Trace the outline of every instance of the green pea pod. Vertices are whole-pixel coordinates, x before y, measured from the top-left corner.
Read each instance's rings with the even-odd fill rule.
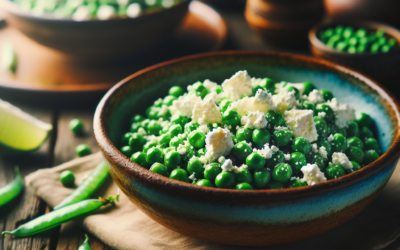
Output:
[[[32,220],[22,225],[18,228],[13,231],[6,231],[2,232],[2,236],[6,234],[11,234],[17,237],[27,237],[32,236],[37,234],[51,229],[71,220],[83,215],[88,215],[95,211],[104,205],[115,202],[112,196],[110,200],[106,200],[101,198],[97,199],[91,199],[82,201],[59,209],[43,215]]]
[[[91,250],[91,248],[88,242],[89,240],[88,236],[85,234],[86,239],[85,240],[82,244],[77,250]]]
[[[5,42],[2,47],[2,51],[1,66],[4,70],[11,71],[9,72],[15,73],[17,66],[17,56],[14,49],[13,45],[9,42]]]
[[[4,206],[6,204],[15,198],[21,193],[24,188],[24,184],[21,176],[19,170],[19,169],[16,165],[15,170],[16,176],[14,180],[2,188],[0,188],[0,207]]]
[[[61,208],[81,201],[90,198],[102,185],[107,178],[109,174],[107,166],[104,161],[97,165],[97,166],[93,171],[83,182],[79,187],[54,208],[55,211]]]

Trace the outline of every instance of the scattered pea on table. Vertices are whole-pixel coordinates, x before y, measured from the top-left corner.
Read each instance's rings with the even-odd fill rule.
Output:
[[[77,146],[75,152],[76,150],[76,154],[80,157],[82,157],[92,154],[92,152],[89,146],[84,144],[81,144]]]
[[[69,123],[69,127],[72,132],[76,135],[80,135],[81,134],[85,131],[85,127],[84,123],[80,119],[74,118]]]
[[[68,187],[74,187],[75,183],[75,176],[72,171],[66,170],[62,172],[61,172],[60,176],[60,180],[63,186]]]

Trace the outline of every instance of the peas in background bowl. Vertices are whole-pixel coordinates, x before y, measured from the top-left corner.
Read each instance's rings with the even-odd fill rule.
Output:
[[[319,59],[281,53],[228,51],[187,57],[160,64],[133,74],[112,88],[105,96],[97,107],[94,120],[95,137],[108,164],[111,176],[120,188],[137,207],[157,222],[173,230],[189,236],[209,241],[232,245],[255,246],[282,244],[302,240],[328,231],[351,219],[364,209],[374,199],[393,173],[399,156],[400,140],[398,125],[400,121],[399,107],[392,97],[371,80],[360,74],[330,62]],[[192,185],[182,168],[175,169],[174,165],[178,160],[178,155],[172,150],[167,152],[167,162],[159,147],[147,145],[149,158],[136,154],[134,162],[119,150],[123,145],[121,139],[126,131],[130,130],[130,119],[136,115],[160,115],[163,103],[153,101],[166,95],[173,86],[178,86],[185,90],[188,85],[204,79],[220,83],[244,68],[254,78],[268,77],[276,82],[300,83],[309,80],[319,90],[330,90],[321,92],[322,98],[336,97],[339,102],[348,104],[361,113],[368,113],[374,121],[374,132],[382,155],[376,160],[354,172],[337,178],[333,178],[343,171],[336,167],[326,170],[333,179],[305,187],[297,182],[298,187],[284,188],[290,171],[297,171],[296,162],[310,161],[300,155],[313,151],[313,145],[309,147],[304,140],[291,141],[285,146],[287,133],[276,136],[270,132],[270,141],[277,139],[280,151],[291,142],[296,144],[292,159],[294,167],[287,163],[285,154],[276,153],[274,165],[280,168],[271,172],[262,166],[264,157],[250,156],[248,171],[253,172],[253,183],[244,167],[241,174],[220,174],[218,163],[214,162],[202,172],[202,163],[194,159],[187,167],[193,172],[203,173],[207,178],[201,179],[201,185]],[[247,140],[253,140],[252,147],[265,144],[266,133],[250,133],[239,126],[241,133],[225,138],[227,143],[231,141],[236,145],[235,160],[246,162],[250,146]],[[166,143],[171,137],[170,144],[179,146],[182,138],[172,138],[182,133],[180,126],[188,121],[177,118],[173,127],[158,126],[150,121],[142,124],[152,131],[168,131],[170,136],[162,136],[161,143]],[[232,127],[239,121],[233,112],[229,112],[229,101],[222,100],[220,106],[228,116],[224,120]],[[191,136],[193,149],[200,155],[209,153],[208,149],[204,152],[201,134],[195,133]],[[333,135],[336,150],[346,152],[343,131]],[[333,115],[326,107],[317,105],[315,109],[323,119],[332,119]],[[195,94],[199,99],[208,96],[200,84],[196,84]],[[260,82],[261,88],[276,87],[266,81]],[[319,120],[318,130],[325,137],[323,122]],[[346,138],[355,134],[355,126],[349,124],[350,129]],[[232,187],[236,180],[241,184],[236,188],[217,188],[211,186]],[[282,119],[268,114],[269,119],[279,123]],[[354,149],[350,154],[357,159],[360,150]],[[356,148],[362,144],[355,138],[351,143]],[[154,104],[161,105],[161,109],[145,109]],[[246,101],[246,97],[235,96],[233,91],[231,97]],[[266,181],[271,189],[260,189]],[[182,94],[175,87],[170,94]],[[364,137],[370,135],[368,130],[362,129]],[[312,106],[307,104],[304,108],[312,112]],[[140,144],[144,142],[136,134],[135,138]],[[375,142],[369,141],[369,147],[376,147]],[[187,129],[199,130],[194,124]],[[292,95],[297,96],[297,91],[291,88]],[[359,119],[368,122],[366,116]],[[168,103],[174,98],[169,98],[164,102]],[[219,116],[210,108],[209,112]],[[279,110],[284,110],[285,106],[281,105]],[[213,125],[212,130],[220,130]],[[330,126],[328,131],[336,129]],[[304,87],[311,86],[308,82]]]

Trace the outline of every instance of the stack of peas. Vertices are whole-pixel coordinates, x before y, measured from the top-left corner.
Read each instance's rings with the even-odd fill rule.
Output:
[[[351,122],[347,128],[339,129],[335,124],[335,115],[331,107],[325,103],[315,105],[300,95],[299,89],[290,86],[288,91],[295,91],[298,102],[297,109],[313,110],[314,120],[319,137],[315,143],[320,147],[324,146],[328,154],[327,159],[312,150],[312,145],[307,139],[300,137],[295,138],[292,131],[287,128],[283,114],[272,110],[264,113],[269,125],[262,129],[255,129],[247,128],[241,125],[241,117],[237,111],[229,108],[232,102],[228,99],[223,99],[217,104],[222,115],[222,124],[211,124],[207,125],[210,131],[219,127],[231,130],[234,147],[226,157],[222,157],[216,161],[205,164],[201,159],[207,152],[205,145],[206,134],[197,129],[201,126],[188,117],[176,115],[171,116],[169,112],[162,111],[163,104],[169,107],[180,96],[184,94],[184,90],[178,86],[174,86],[169,91],[169,95],[162,99],[158,99],[146,111],[146,118],[140,115],[135,115],[131,120],[131,131],[123,134],[121,151],[134,162],[156,173],[173,179],[208,187],[247,189],[277,189],[306,186],[306,182],[302,181],[303,174],[301,168],[309,163],[316,164],[328,179],[334,179],[355,171],[379,158],[380,151],[378,143],[371,130],[373,122],[370,116],[364,113],[359,114],[356,120]],[[339,165],[327,164],[332,161],[331,155],[335,152],[344,152],[353,164],[353,169],[347,170]],[[258,86],[253,89],[253,97],[259,88],[276,95],[276,84],[270,79],[266,78]],[[210,92],[200,81],[193,85],[189,93],[193,93],[203,98]],[[266,159],[256,150],[262,149],[268,142],[270,147],[276,146],[271,158]],[[234,166],[246,166],[237,168],[233,171],[223,171],[221,166],[228,159],[232,160]],[[308,95],[315,87],[311,82],[304,82],[304,95]],[[326,102],[333,98],[333,94],[327,90],[320,90]],[[221,93],[223,88],[218,85],[213,91]],[[319,111],[326,114],[324,118],[318,116]],[[152,140],[151,135],[158,136],[158,140]],[[183,155],[180,151],[181,147],[186,148]],[[183,142],[187,139],[189,146]],[[289,160],[285,155],[290,155]]]
[[[334,28],[329,28],[320,32],[319,35],[319,39],[328,46],[335,49],[339,51],[347,52],[352,54],[359,53],[387,53],[391,51],[397,50],[399,48],[398,43],[395,38],[391,38],[386,35],[384,30],[378,30],[374,32],[367,32],[367,30],[363,28],[360,28],[356,30],[350,26],[344,27],[339,25]]]
[[[168,8],[181,1],[182,0],[12,0],[16,3],[23,9],[31,11],[34,15],[52,14],[56,17],[61,18],[71,18],[77,21],[80,21],[90,19],[97,19],[104,20],[114,18],[124,18],[129,17],[134,18],[146,12],[150,12],[164,8]]]

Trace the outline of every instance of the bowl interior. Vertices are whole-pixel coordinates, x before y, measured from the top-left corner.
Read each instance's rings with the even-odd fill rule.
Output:
[[[354,75],[346,69],[339,66],[330,67],[322,60],[298,56],[262,53],[232,54],[224,53],[196,57],[184,61],[178,60],[173,63],[167,63],[161,67],[156,66],[137,73],[126,79],[116,86],[107,95],[112,94],[105,105],[103,112],[103,120],[106,132],[112,143],[119,149],[122,134],[129,131],[129,119],[136,114],[143,114],[147,108],[158,98],[166,96],[170,87],[176,85],[184,87],[197,81],[202,81],[209,79],[220,84],[239,70],[247,70],[250,76],[261,78],[268,77],[277,82],[284,81],[295,83],[307,81],[311,81],[320,89],[329,89],[341,103],[349,104],[358,112],[364,112],[370,114],[375,122],[381,148],[384,152],[388,149],[397,133],[397,112],[393,106],[390,96],[381,90],[363,83],[367,79],[359,75]]]

